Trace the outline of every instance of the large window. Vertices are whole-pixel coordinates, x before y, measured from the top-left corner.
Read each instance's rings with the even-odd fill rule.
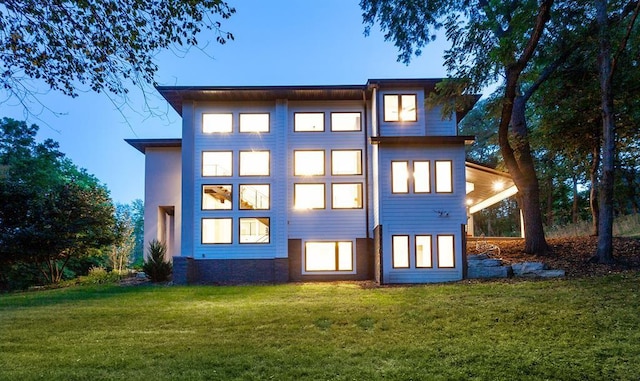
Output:
[[[331,171],[332,175],[362,175],[362,150],[331,150]]]
[[[266,184],[254,184],[242,185],[239,186],[240,200],[239,208],[245,210],[265,210],[270,209],[270,185]]]
[[[455,268],[455,256],[454,239],[454,235],[437,235],[437,246],[438,268]]]
[[[239,218],[240,232],[240,243],[247,243],[266,244],[270,242],[270,231],[269,233],[270,221],[268,217],[258,217],[256,218]]]
[[[233,129],[232,126],[232,113],[224,113],[216,114],[206,113],[202,115],[202,129],[203,133],[231,133]]]
[[[416,267],[419,268],[432,268],[432,235],[415,235],[415,245]]]
[[[240,171],[239,169],[240,176],[269,176],[270,172],[270,151],[240,151]]]
[[[299,132],[320,132],[324,131],[324,113],[313,113],[310,112],[306,113],[294,113],[294,131]]]
[[[294,184],[294,209],[325,209],[325,184]]]
[[[203,185],[202,190],[202,210],[228,210],[232,209],[232,185]]]
[[[323,176],[325,173],[325,154],[323,150],[308,150],[300,151],[296,150],[294,153],[294,175],[299,176]]]
[[[414,182],[414,193],[428,193],[431,191],[430,186],[430,161],[414,161],[414,170],[413,174]]]
[[[239,117],[239,131],[242,133],[256,133],[269,132],[270,128],[269,123],[269,114],[265,113],[247,114],[241,113]]]
[[[309,272],[318,271],[353,271],[353,243],[349,241],[343,242],[305,242],[305,271]]]
[[[228,244],[232,243],[232,218],[204,218],[202,221],[202,235],[201,239],[203,244]]]
[[[409,235],[393,235],[392,238],[392,264],[393,268],[409,268]]]
[[[223,177],[232,176],[232,151],[204,151],[202,154],[202,176],[221,176]]]
[[[435,183],[436,181],[435,189],[437,193],[453,193],[453,184],[452,165],[452,161],[435,161]]]
[[[336,112],[331,114],[331,131],[361,131],[361,114],[358,112]]]
[[[334,183],[332,186],[332,208],[337,209],[349,209],[362,208],[362,183]]]
[[[383,99],[384,101],[384,122],[401,122],[406,121],[413,122],[417,121],[417,102],[415,94],[404,95],[390,94],[386,94]]]
[[[408,193],[409,189],[408,180],[409,180],[408,173],[408,161],[392,161],[391,164],[392,186],[392,193]]]

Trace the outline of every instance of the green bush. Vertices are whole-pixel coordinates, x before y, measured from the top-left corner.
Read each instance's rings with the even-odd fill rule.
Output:
[[[166,249],[166,245],[158,240],[154,240],[149,243],[148,254],[143,266],[143,270],[152,282],[160,282],[167,281],[170,279],[172,272],[172,264],[165,259]]]

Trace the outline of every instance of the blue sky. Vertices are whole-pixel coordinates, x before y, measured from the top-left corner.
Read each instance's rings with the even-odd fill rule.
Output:
[[[397,62],[397,51],[392,43],[384,41],[382,34],[374,27],[370,36],[365,37],[358,0],[227,0],[238,11],[231,19],[223,21],[223,29],[233,33],[236,39],[222,46],[212,41],[204,52],[194,48],[186,54],[169,52],[159,53],[157,62],[159,66],[158,83],[162,85],[238,85],[325,85],[364,84],[370,78],[432,78],[445,76],[442,54],[447,44],[443,37],[423,50],[423,55],[413,60],[409,66]],[[128,109],[120,112],[105,94],[83,93],[77,98],[71,98],[52,92],[40,98],[43,103],[58,114],[47,111],[41,111],[34,105],[27,122],[40,125],[39,139],[51,138],[59,142],[62,151],[77,165],[86,169],[107,185],[115,202],[126,203],[144,196],[144,156],[123,141],[129,138],[158,138],[181,137],[181,118],[154,91],[146,102],[159,115],[151,116],[143,112],[145,101],[140,92],[132,91]],[[5,103],[2,107],[2,116],[25,120],[25,110],[21,107]],[[203,42],[208,39],[205,34],[198,39]]]

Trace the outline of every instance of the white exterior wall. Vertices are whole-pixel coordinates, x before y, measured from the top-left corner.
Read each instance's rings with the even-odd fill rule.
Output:
[[[145,195],[144,232],[145,256],[149,242],[156,239],[161,240],[165,234],[161,231],[163,224],[166,224],[165,229],[174,231],[166,240],[168,245],[167,250],[167,259],[180,254],[181,236],[181,150],[179,146],[174,148],[146,148],[145,153]],[[168,218],[165,222],[161,221],[162,215],[160,207],[174,207],[174,218]],[[173,227],[171,227],[167,220],[173,220]]]

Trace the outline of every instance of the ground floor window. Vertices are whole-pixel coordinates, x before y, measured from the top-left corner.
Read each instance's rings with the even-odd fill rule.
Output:
[[[417,235],[392,235],[391,239],[392,265],[393,269],[407,269],[412,268],[417,269],[434,267],[434,252],[437,259],[437,268],[455,268],[455,235],[451,234],[436,235],[435,243],[432,235],[424,234]]]
[[[454,236],[452,235],[437,235],[437,247],[438,263],[438,267],[443,268],[455,268],[455,259]]]
[[[393,268],[409,268],[409,235],[393,235],[392,238],[392,256]]]
[[[309,272],[320,271],[353,271],[353,242],[349,241],[333,241],[329,242],[305,242],[305,271]]]
[[[415,235],[415,245],[416,267],[421,268],[432,268],[432,235]]]

